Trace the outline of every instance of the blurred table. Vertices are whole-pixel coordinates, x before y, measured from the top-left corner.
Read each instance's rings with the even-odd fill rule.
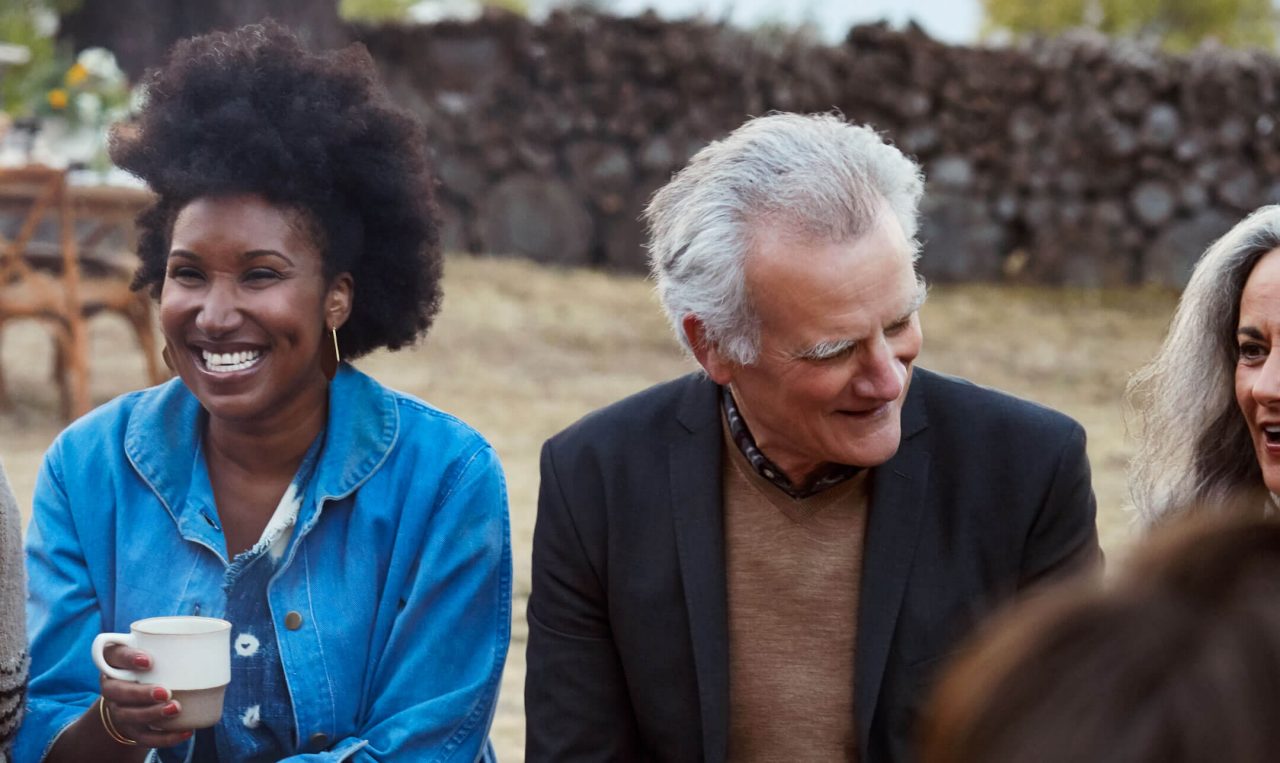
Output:
[[[148,373],[154,384],[164,379],[156,358],[149,297],[128,289],[136,263],[134,219],[154,198],[142,188],[71,184],[67,171],[40,166],[0,167],[0,215],[10,225],[0,226],[0,330],[7,319],[28,318],[40,320],[51,328],[57,347],[55,372],[61,394],[64,417],[72,419],[91,409],[88,389],[89,367],[85,319],[102,310],[119,313],[131,323],[145,357]],[[0,406],[9,402],[0,368]]]

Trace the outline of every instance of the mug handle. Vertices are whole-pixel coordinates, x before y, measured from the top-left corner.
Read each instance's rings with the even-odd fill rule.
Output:
[[[119,633],[102,633],[95,637],[91,648],[93,660],[102,673],[118,680],[133,682],[140,682],[141,678],[136,672],[127,670],[118,669],[109,665],[105,660],[104,651],[108,645],[114,644],[136,649],[137,647],[135,635],[131,633],[127,634]]]

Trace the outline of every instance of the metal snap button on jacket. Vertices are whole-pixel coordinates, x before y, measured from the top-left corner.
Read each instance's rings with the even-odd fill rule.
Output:
[[[289,611],[285,617],[285,625],[288,630],[298,630],[302,624],[302,617],[300,613],[296,611]]]
[[[324,749],[328,743],[328,736],[324,733],[318,732],[309,737],[309,743],[311,748],[316,751]]]

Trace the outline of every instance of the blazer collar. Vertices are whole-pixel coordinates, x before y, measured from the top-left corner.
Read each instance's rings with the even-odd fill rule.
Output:
[[[368,479],[386,459],[398,438],[399,420],[395,394],[344,362],[330,385],[326,439],[313,477],[318,500],[346,497]],[[125,433],[124,452],[136,470],[179,523],[190,486],[192,465],[206,418],[198,400],[178,378],[146,392],[130,414]]]
[[[891,459],[873,470],[867,527],[864,540],[863,569],[861,578],[855,662],[855,709],[861,760],[866,760],[870,725],[875,713],[887,659],[916,549],[921,521],[925,511],[930,454],[924,431],[928,428],[927,395],[933,377],[928,371],[916,368],[902,411],[902,439],[898,450]]]
[[[710,763],[719,763],[726,759],[728,740],[728,652],[727,593],[722,505],[722,445],[718,385],[701,373],[686,376],[669,447],[670,498],[698,689],[704,759]]]

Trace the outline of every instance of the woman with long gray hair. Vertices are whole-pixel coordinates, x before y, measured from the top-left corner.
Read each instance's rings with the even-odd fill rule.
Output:
[[[1280,341],[1280,254],[1271,256],[1280,246],[1280,205],[1259,208],[1209,247],[1198,262],[1176,310],[1167,336],[1156,357],[1130,380],[1127,398],[1137,417],[1138,450],[1130,471],[1130,494],[1146,524],[1198,506],[1243,505],[1265,509],[1280,491],[1280,364],[1268,364],[1269,348]]]

